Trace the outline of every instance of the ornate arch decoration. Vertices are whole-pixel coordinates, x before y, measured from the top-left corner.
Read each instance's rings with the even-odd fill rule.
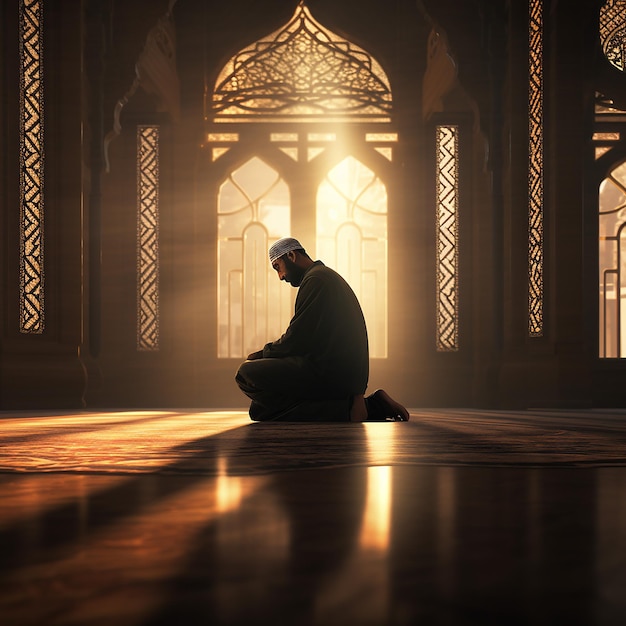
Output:
[[[599,23],[600,37],[603,52],[606,58],[614,67],[623,72],[626,70],[626,0],[609,0],[600,8],[600,19]]]
[[[303,0],[301,0],[292,18],[286,25],[234,55],[227,63],[219,74],[213,94],[211,116],[215,122],[262,121],[364,121],[389,122],[392,106],[391,90],[387,76],[378,62],[363,49],[331,32],[314,20]]]

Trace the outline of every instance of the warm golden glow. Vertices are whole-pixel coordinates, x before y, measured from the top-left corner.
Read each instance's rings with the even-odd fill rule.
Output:
[[[239,133],[208,133],[208,142],[237,142],[239,138]]]
[[[312,160],[321,154],[325,151],[325,149],[320,147],[311,147],[307,149],[307,160],[310,161]]]
[[[396,133],[366,133],[366,142],[397,142],[398,137]]]
[[[317,255],[338,271],[352,287],[362,306],[368,329],[371,357],[385,358],[387,354],[387,194],[385,186],[375,173],[353,157],[347,157],[329,172],[318,188],[317,201]]]
[[[277,172],[256,156],[230,174],[221,186],[218,201],[218,358],[241,358],[280,336],[288,325],[292,312],[291,292],[277,278],[268,260],[267,251],[274,241],[290,233],[290,194],[287,185]]]
[[[377,466],[388,465],[394,457],[396,442],[396,434],[397,430],[392,423],[382,422],[368,422],[364,423],[367,440],[368,462],[369,466]]]
[[[620,141],[620,132],[595,132],[593,135],[593,141]]]
[[[299,153],[298,148],[294,147],[280,147],[279,149],[290,158],[295,161],[299,160],[298,159]]]
[[[356,120],[388,121],[391,110],[391,95],[388,78],[379,63],[361,48],[326,29],[313,18],[305,4],[301,1],[290,21],[286,25],[243,50],[230,59],[219,74],[213,94],[211,118],[216,122],[241,121],[270,121],[279,118],[302,121]]]
[[[336,141],[336,133],[308,133],[308,140],[311,142],[332,142]]]
[[[171,411],[148,411],[144,412],[113,412],[41,417],[32,416],[27,419],[4,419],[2,426],[3,435],[14,439],[10,447],[4,449],[0,461],[0,471],[18,471],[57,472],[61,467],[65,471],[84,471],[138,473],[152,472],[177,462],[180,447],[202,438],[240,427],[248,419],[246,413],[215,411],[206,414]],[[38,455],[31,455],[32,441],[29,436],[33,434],[35,428],[37,432]]]
[[[388,79],[380,64],[367,52],[317,23],[302,0],[286,25],[235,54],[226,64],[218,76],[206,116],[212,132],[222,123],[247,122],[236,126],[240,133],[240,150],[250,149],[250,160],[237,170],[247,180],[238,181],[233,173],[221,185],[218,201],[218,357],[239,358],[281,335],[291,318],[281,311],[292,311],[292,295],[270,274],[265,273],[267,249],[274,239],[291,234],[291,223],[300,230],[292,235],[307,241],[308,251],[344,275],[360,299],[368,325],[371,357],[387,357],[387,190],[377,173],[359,163],[347,179],[341,171],[358,162],[353,156],[336,165],[333,150],[349,148],[348,141],[355,138],[360,150],[379,153],[372,162],[392,161],[392,145],[399,139],[396,132],[365,132],[377,127],[388,131],[392,106],[392,96]],[[317,200],[307,197],[308,179],[318,180],[321,168],[330,168],[317,191]],[[267,186],[261,197],[246,187],[253,178]],[[210,132],[209,140],[226,142],[229,133]],[[268,151],[267,164],[258,157],[257,146]],[[269,125],[267,131],[259,133],[256,122]],[[283,155],[302,166],[295,170]],[[359,121],[369,124],[357,133]],[[342,123],[352,123],[349,132]],[[309,231],[315,222],[318,231]],[[289,177],[281,168],[289,168]],[[221,150],[232,146],[218,145]]]
[[[298,142],[298,133],[270,133],[270,141],[275,142]]]
[[[611,171],[608,177],[600,184],[599,197],[599,357],[604,358],[626,358],[626,164],[622,164]]]
[[[392,148],[380,147],[375,147],[374,149],[388,160],[392,162]]]
[[[215,497],[215,503],[217,512],[221,514],[237,509],[241,502],[243,495],[243,478],[235,476],[228,476],[228,463],[226,457],[218,457],[218,471],[216,480]]]
[[[377,550],[384,553],[388,550],[390,537],[392,492],[392,468],[389,466],[367,467],[367,491],[366,502],[360,536],[360,544],[362,548]]]
[[[225,147],[221,147],[219,148],[212,148],[211,155],[212,153],[212,160],[215,161],[230,150],[230,148]]]

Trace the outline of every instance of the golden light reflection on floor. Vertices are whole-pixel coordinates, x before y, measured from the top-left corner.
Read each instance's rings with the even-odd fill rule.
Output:
[[[366,436],[368,456],[368,464],[373,466],[389,464],[389,460],[396,450],[396,440],[398,427],[402,427],[402,423],[373,422],[363,424]]]
[[[243,491],[243,478],[235,476],[228,476],[227,470],[228,464],[227,458],[221,456],[218,460],[218,474],[216,482],[215,495],[215,499],[218,512],[223,513],[237,508],[241,503]]]
[[[365,549],[374,549],[385,553],[389,546],[390,526],[392,493],[392,468],[388,466],[367,467],[367,495],[360,536],[360,546]]]
[[[128,472],[152,471],[175,465],[181,450],[192,446],[196,442],[220,435],[249,423],[249,417],[242,411],[184,412],[172,411],[125,411],[121,412],[86,413],[22,418],[18,415],[0,415],[2,429],[0,471],[30,471],[49,472],[53,471]]]
[[[513,610],[503,615],[502,608],[514,601],[531,624],[570,609],[564,624],[580,623],[579,616],[607,615],[602,624],[622,624],[626,514],[625,430],[623,413],[514,413],[428,410],[406,423],[324,424],[252,424],[246,412],[158,411],[37,416],[0,416],[0,461],[10,468],[0,473],[0,621],[4,624],[64,624],[134,626],[149,624],[309,624],[470,623],[457,620],[468,607],[474,624],[476,602],[497,608],[484,622],[515,623]]]

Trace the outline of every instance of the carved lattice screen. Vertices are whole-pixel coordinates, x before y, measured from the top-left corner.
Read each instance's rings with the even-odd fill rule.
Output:
[[[437,158],[437,169],[436,178],[437,200],[436,226],[437,232],[437,351],[455,351],[459,349],[458,312],[459,308],[458,287],[458,208],[459,163],[458,148],[458,126],[438,126],[436,138]]]
[[[157,350],[159,346],[159,128],[154,126],[138,126],[137,131],[137,235],[138,241],[137,278],[138,282],[137,297],[137,349],[141,351]]]
[[[529,136],[528,187],[529,208],[528,224],[528,331],[531,337],[543,336],[544,314],[543,302],[544,298],[544,252],[543,248],[544,212],[543,169],[544,148],[543,141],[544,126],[543,121],[543,25],[542,0],[529,0]]]
[[[20,62],[20,117],[19,121],[20,141],[20,164],[19,168],[20,200],[20,331],[24,333],[42,333],[44,329],[44,239],[43,235],[44,215],[44,143],[43,108],[44,104],[43,89],[43,0],[23,0],[20,4],[19,56]]]

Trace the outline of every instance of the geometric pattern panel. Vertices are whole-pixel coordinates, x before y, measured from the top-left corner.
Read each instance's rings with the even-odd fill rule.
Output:
[[[155,126],[138,126],[137,131],[137,236],[138,240],[137,295],[137,350],[142,351],[154,351],[159,349],[159,128]]]
[[[458,126],[438,126],[436,133],[436,148],[437,160],[436,169],[437,211],[436,215],[437,251],[437,327],[436,347],[438,351],[457,351],[459,347],[459,332],[458,261],[459,218],[458,211]]]
[[[599,34],[603,52],[607,60],[616,68],[621,71],[626,71],[626,0],[607,0],[605,4],[601,7],[599,17]]]
[[[529,117],[528,174],[528,332],[531,337],[543,336],[544,314],[543,308],[544,298],[544,207],[543,169],[544,151],[543,92],[543,27],[542,0],[530,0],[529,5],[529,102],[528,113]]]
[[[23,333],[42,333],[44,328],[44,250],[43,243],[44,191],[43,82],[43,28],[42,24],[43,0],[23,0],[20,4],[19,35],[20,80],[19,93],[20,100],[19,123],[20,154],[19,173],[20,199],[20,284],[19,297],[20,309],[19,330]]]
[[[241,51],[229,60],[218,77],[212,98],[212,116],[215,122],[275,120],[279,117],[309,121],[356,120],[388,121],[392,103],[389,81],[382,68],[374,58],[361,48],[331,32],[314,20],[302,0],[291,19],[285,26]]]

